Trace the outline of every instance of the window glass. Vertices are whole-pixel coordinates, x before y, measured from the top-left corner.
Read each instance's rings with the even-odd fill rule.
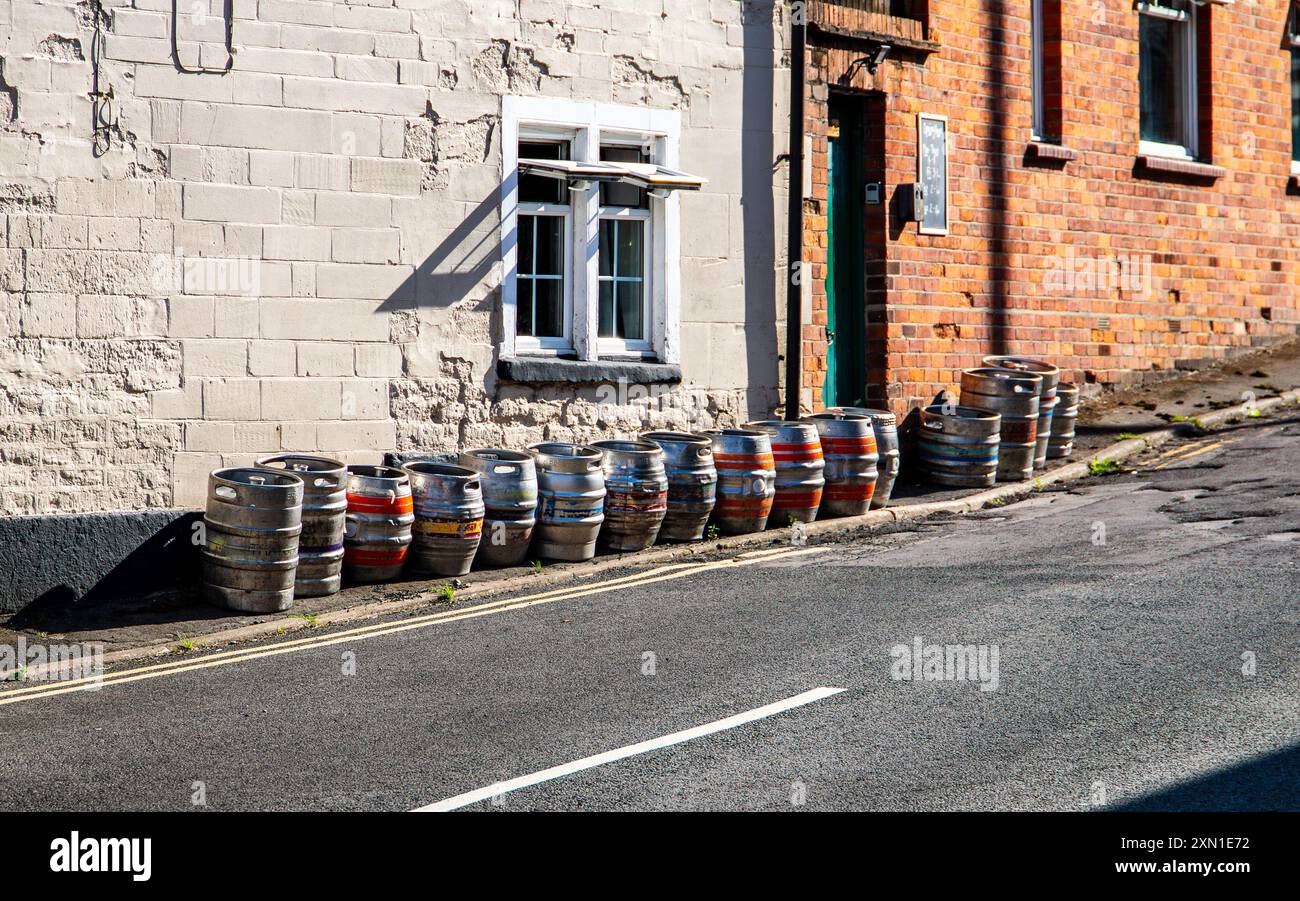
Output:
[[[565,219],[561,216],[520,214],[518,218],[518,235],[516,311],[516,333],[522,336],[560,338],[564,336],[564,257],[563,230]]]
[[[566,195],[564,180],[548,178],[540,176],[521,176],[519,180],[519,201],[525,203],[537,203],[566,205],[568,201]],[[568,160],[570,156],[568,142],[550,141],[520,141],[518,148],[518,159]]]
[[[601,206],[643,209],[648,208],[647,192],[633,186],[616,184],[601,184]],[[601,147],[600,160],[608,162],[645,163],[649,162],[648,156],[640,147],[630,146],[606,145]]]
[[[645,219],[604,219],[600,224],[599,316],[598,337],[640,341],[645,340]]]
[[[1291,51],[1291,114],[1292,160],[1300,160],[1300,48],[1292,46]]]
[[[1188,101],[1188,58],[1190,21],[1178,21],[1154,15],[1140,15],[1140,131],[1142,140],[1186,147],[1189,143]]]

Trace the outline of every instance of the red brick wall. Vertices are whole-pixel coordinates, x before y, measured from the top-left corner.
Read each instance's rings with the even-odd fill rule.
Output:
[[[892,204],[885,210],[885,296],[867,325],[883,366],[868,363],[870,396],[887,401],[901,414],[958,381],[960,371],[990,353],[1017,353],[1055,360],[1073,379],[1100,386],[1120,385],[1172,371],[1179,360],[1214,358],[1296,334],[1299,315],[1300,192],[1290,191],[1290,60],[1283,41],[1288,6],[1281,0],[1201,8],[1201,158],[1224,171],[1219,179],[1154,173],[1139,166],[1138,15],[1128,0],[1064,0],[1060,3],[1059,128],[1062,145],[1078,155],[1073,161],[1050,164],[1030,161],[1031,89],[1029,4],[976,0],[932,0],[925,37],[941,47],[930,56],[896,50],[873,76],[852,64],[866,49],[830,46],[824,36],[810,49],[807,129],[812,138],[813,177],[806,215],[807,258],[812,265],[812,324],[804,328],[805,386],[819,407],[825,367],[825,297],[826,104],[832,90],[885,92],[886,198],[915,180],[916,113],[949,117],[949,235],[920,235]],[[1124,258],[1133,277],[1117,278],[1107,259]],[[1113,275],[1099,281],[1087,273],[1097,265]]]

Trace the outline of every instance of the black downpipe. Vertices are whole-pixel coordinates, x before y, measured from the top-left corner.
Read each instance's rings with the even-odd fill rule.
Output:
[[[787,421],[799,420],[802,374],[801,332],[802,322],[803,240],[803,214],[804,134],[807,16],[807,0],[791,0],[791,68],[790,91],[788,239],[787,256],[786,366],[784,415]]]

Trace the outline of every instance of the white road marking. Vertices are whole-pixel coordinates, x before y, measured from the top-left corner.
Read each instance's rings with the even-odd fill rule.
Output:
[[[740,726],[836,695],[847,689],[837,687],[819,687],[795,696],[706,724],[584,758],[455,796],[417,809],[412,812],[433,812],[450,811],[477,803],[513,791],[627,758],[678,744]]]

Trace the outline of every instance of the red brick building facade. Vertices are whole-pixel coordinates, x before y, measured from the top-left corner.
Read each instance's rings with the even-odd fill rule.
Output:
[[[1140,11],[1128,0],[1040,0],[1041,49],[1036,53],[1030,0],[845,0],[811,0],[806,127],[810,139],[811,179],[805,204],[805,260],[811,264],[812,322],[804,326],[804,403],[888,403],[900,414],[957,382],[959,372],[989,353],[1018,353],[1051,359],[1084,385],[1121,385],[1173,371],[1181,361],[1211,359],[1294,335],[1300,322],[1299,192],[1292,171],[1292,56],[1286,0],[1176,7],[1154,11],[1171,22],[1181,14],[1191,41],[1185,76],[1181,111],[1189,110],[1187,154],[1149,152],[1140,97]],[[947,117],[948,233],[924,233],[908,218],[910,186],[917,181],[918,113]],[[834,225],[830,186],[835,172],[853,195]],[[857,141],[836,167],[830,151],[853,128]],[[853,321],[845,296],[865,297],[865,323]],[[858,198],[859,188],[880,183],[880,204]],[[843,220],[861,203],[861,220],[847,229]],[[828,389],[828,371],[839,364],[838,386]],[[859,168],[858,178],[843,179],[845,163]],[[1040,136],[1034,137],[1036,89]]]

